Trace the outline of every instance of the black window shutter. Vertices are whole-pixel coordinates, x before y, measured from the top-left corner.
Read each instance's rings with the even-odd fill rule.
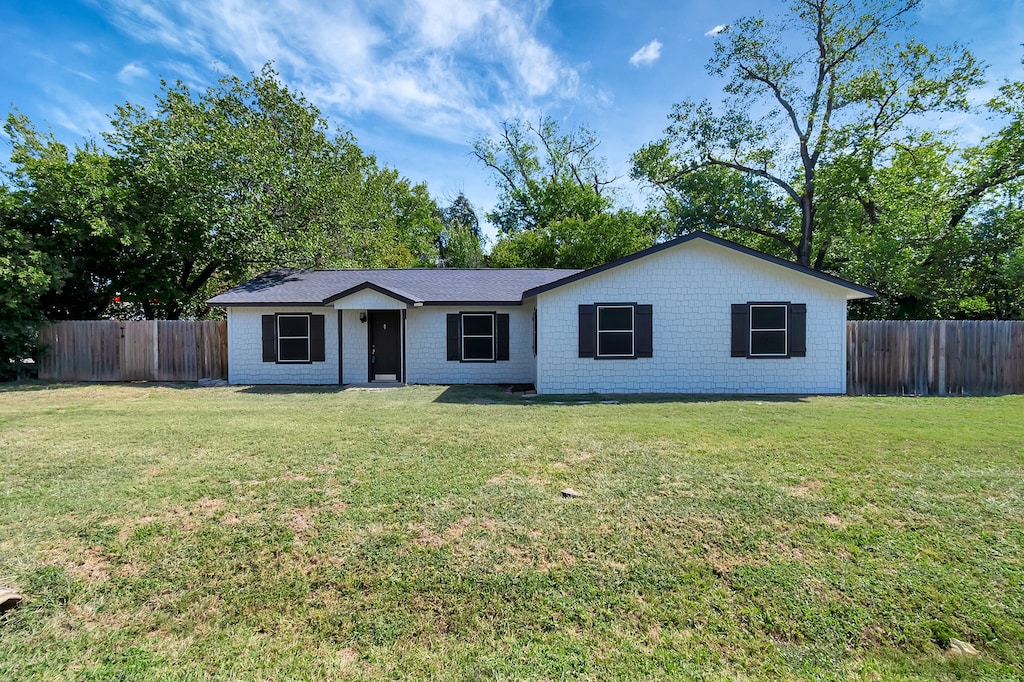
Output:
[[[788,325],[789,355],[792,357],[806,357],[806,304],[797,303],[788,305]]]
[[[262,315],[262,362],[277,362],[277,357],[276,319],[275,315]]]
[[[582,304],[578,306],[579,328],[579,348],[578,357],[591,358],[595,356],[596,334],[595,305],[584,305]]]
[[[749,306],[746,304],[732,304],[731,357],[747,357],[749,350]]]
[[[495,361],[505,361],[509,360],[509,314],[500,313],[495,315]]]
[[[325,355],[325,315],[310,315],[310,362],[324,362],[326,358]]]
[[[447,314],[446,334],[447,346],[447,361],[461,361],[460,342],[460,315],[456,313]]]
[[[651,304],[635,305],[635,348],[637,357],[653,357],[653,308]]]
[[[538,355],[537,354],[538,332],[538,314],[536,308],[533,312],[533,334],[532,351],[534,356]]]

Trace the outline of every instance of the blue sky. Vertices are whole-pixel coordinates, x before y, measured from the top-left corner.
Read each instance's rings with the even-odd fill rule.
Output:
[[[285,81],[316,104],[335,126],[353,131],[362,147],[415,181],[426,181],[433,195],[443,202],[463,190],[481,214],[493,205],[496,193],[486,172],[469,154],[472,139],[492,133],[505,118],[550,115],[567,125],[586,124],[603,140],[601,149],[614,175],[628,174],[629,154],[660,135],[672,104],[685,98],[717,100],[722,85],[702,68],[714,47],[709,32],[737,18],[761,11],[771,15],[787,6],[783,0],[343,0],[0,0],[0,103],[24,112],[39,128],[49,127],[60,140],[73,143],[107,129],[107,116],[123,101],[150,104],[162,78],[204,88],[226,72],[244,75],[272,59]],[[990,86],[975,95],[984,100],[1003,79],[1023,79],[1024,0],[926,0],[917,17],[916,36],[932,44],[964,43],[989,65]],[[974,140],[992,125],[989,121],[960,117],[944,122]],[[623,179],[626,195],[642,200]]]

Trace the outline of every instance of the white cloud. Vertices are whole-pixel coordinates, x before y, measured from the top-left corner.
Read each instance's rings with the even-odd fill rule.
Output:
[[[241,75],[271,60],[287,82],[334,115],[373,114],[432,137],[464,143],[493,124],[539,103],[579,98],[581,91],[579,73],[538,36],[536,23],[549,6],[546,0],[400,0],[369,3],[362,0],[269,0],[257,4],[247,0],[112,0],[109,19],[120,29],[142,43],[156,43],[199,65],[224,64],[228,71]]]
[[[704,35],[708,37],[713,37],[724,31],[728,28],[726,25],[716,25],[705,33]]]
[[[206,87],[209,83],[209,79],[200,75],[191,63],[175,60],[171,60],[161,62],[157,64],[160,76],[171,82],[181,80],[190,87],[195,88],[201,88]]]
[[[78,94],[60,87],[51,87],[46,90],[48,104],[45,109],[45,119],[60,127],[67,129],[77,136],[85,138],[91,138],[110,128],[108,115]]]
[[[405,10],[405,19],[409,26],[418,33],[424,46],[436,48],[449,48],[479,31],[481,22],[486,15],[493,12],[500,7],[497,3],[471,0],[414,0]]]
[[[630,57],[629,62],[632,66],[636,67],[648,65],[652,64],[660,58],[661,54],[662,43],[655,39],[650,42],[639,49]]]
[[[150,73],[147,69],[133,62],[124,66],[117,75],[118,80],[125,84],[131,84],[139,79],[149,77]]]

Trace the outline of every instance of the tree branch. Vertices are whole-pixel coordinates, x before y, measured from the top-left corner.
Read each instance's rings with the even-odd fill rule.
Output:
[[[221,267],[222,262],[218,260],[214,260],[209,263],[196,277],[192,282],[185,287],[187,293],[192,294],[196,293],[215,273]]]
[[[704,165],[714,165],[728,168],[761,177],[773,183],[782,189],[799,204],[800,200],[800,194],[788,183],[763,169],[759,169],[733,162],[717,159],[708,155]]]
[[[772,90],[775,98],[786,111],[794,130],[801,141],[805,141],[804,133],[801,130],[797,115],[794,108],[783,95],[780,86],[773,81],[755,71],[741,62],[738,65],[741,71],[751,80],[757,81],[762,83]]]

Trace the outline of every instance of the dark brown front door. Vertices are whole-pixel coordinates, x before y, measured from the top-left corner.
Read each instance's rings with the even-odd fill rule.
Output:
[[[369,375],[370,381],[401,381],[401,318],[400,311],[394,310],[368,311],[369,335]]]

